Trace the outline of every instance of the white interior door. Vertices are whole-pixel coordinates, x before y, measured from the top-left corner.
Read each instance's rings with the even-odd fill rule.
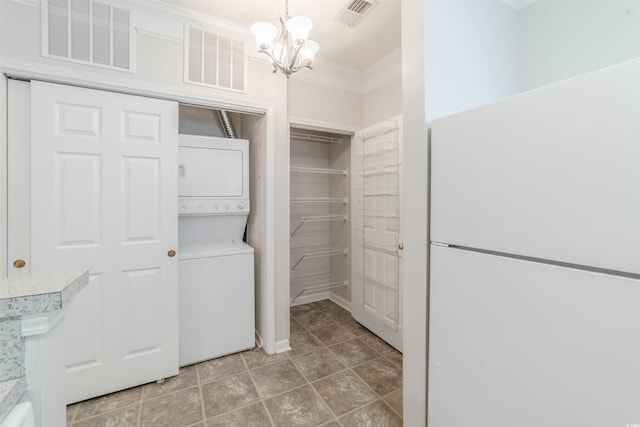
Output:
[[[355,319],[398,350],[402,350],[401,300],[402,296],[401,259],[399,246],[401,233],[400,224],[400,199],[401,141],[400,120],[389,120],[356,133],[352,147],[353,195],[352,267],[352,314]]]
[[[66,348],[68,401],[73,402],[178,374],[178,328],[177,257],[169,257],[169,251],[177,247],[177,103],[167,101],[32,81],[31,89],[31,273],[90,270],[90,285],[77,297],[66,317],[67,343]]]

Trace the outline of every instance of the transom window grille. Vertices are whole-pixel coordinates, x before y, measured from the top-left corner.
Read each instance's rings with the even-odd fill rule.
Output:
[[[244,40],[214,33],[192,25],[185,25],[185,82],[239,91],[245,91],[246,48]]]
[[[134,41],[133,20],[132,12],[128,9],[116,6],[107,2],[91,0],[43,0],[42,7],[42,52],[43,56],[90,64],[119,70],[134,71],[133,61]]]

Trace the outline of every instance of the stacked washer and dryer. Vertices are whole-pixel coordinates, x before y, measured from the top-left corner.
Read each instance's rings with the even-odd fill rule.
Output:
[[[250,211],[249,190],[249,144],[248,140],[186,135],[180,134],[179,139],[179,353],[180,367],[255,347],[254,250],[243,242],[247,220]]]

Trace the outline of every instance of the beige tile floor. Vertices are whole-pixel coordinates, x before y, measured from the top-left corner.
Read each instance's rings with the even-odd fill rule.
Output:
[[[350,313],[328,300],[291,307],[291,352],[269,356],[259,348],[181,368],[179,376],[168,378],[162,386],[152,383],[71,405],[67,409],[68,427],[174,427],[181,426],[200,427],[229,426],[247,427],[296,426],[380,426],[402,426],[402,355],[352,319]]]

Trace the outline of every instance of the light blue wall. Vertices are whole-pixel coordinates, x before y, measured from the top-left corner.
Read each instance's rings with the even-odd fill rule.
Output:
[[[513,9],[500,0],[426,0],[424,9],[425,49],[426,112],[428,121],[498,100],[511,95],[640,57],[640,0],[538,0],[519,10]]]
[[[425,43],[426,112],[428,121],[497,100],[515,93],[518,85],[517,74],[518,49],[517,12],[500,1],[426,0],[424,9]]]
[[[640,56],[640,1],[636,0],[543,1],[538,0],[518,13],[519,39],[519,90],[524,91],[636,58]]]

